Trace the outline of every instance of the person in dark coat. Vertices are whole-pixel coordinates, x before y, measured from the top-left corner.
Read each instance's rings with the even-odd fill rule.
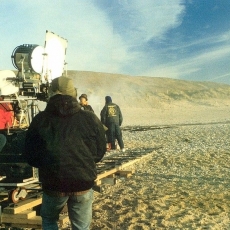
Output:
[[[90,105],[88,103],[88,99],[86,94],[81,94],[80,98],[79,96],[80,104],[83,110],[85,110],[89,111],[94,112],[94,111]]]
[[[112,98],[110,96],[106,96],[105,99],[105,105],[101,111],[100,115],[101,117],[101,122],[108,128],[107,132],[108,142],[111,143],[111,149],[115,149],[115,141],[117,138],[118,144],[122,152],[125,152],[124,143],[123,144],[122,133],[120,127],[121,126],[123,121],[123,117],[119,106],[116,104],[112,102]]]
[[[80,229],[89,229],[90,224],[92,217],[93,187],[94,181],[97,177],[96,165],[103,157],[106,151],[106,142],[104,129],[102,124],[95,114],[91,112],[82,110],[76,98],[76,91],[70,78],[64,77],[54,78],[51,84],[51,88],[56,94],[50,98],[45,109],[34,117],[27,131],[25,142],[25,156],[28,162],[31,166],[39,168],[39,178],[42,184],[43,193],[43,197],[41,210],[42,224],[43,229],[58,229],[57,223],[61,210],[67,202],[69,216],[73,230]]]

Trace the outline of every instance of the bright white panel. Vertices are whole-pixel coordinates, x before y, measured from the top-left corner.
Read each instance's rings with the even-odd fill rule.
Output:
[[[41,46],[36,46],[31,55],[31,63],[33,70],[37,73],[42,73],[43,60],[44,48]]]
[[[55,78],[62,76],[63,72],[64,72],[65,60],[67,45],[67,40],[51,32],[47,31],[46,32],[45,51],[44,61],[43,72],[43,76],[47,76],[48,77],[48,81],[52,81]]]

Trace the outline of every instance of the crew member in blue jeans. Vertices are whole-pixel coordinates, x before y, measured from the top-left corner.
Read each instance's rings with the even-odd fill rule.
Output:
[[[66,77],[60,77],[53,80],[51,84],[51,88],[55,95],[51,97],[45,109],[34,117],[27,131],[25,143],[25,156],[28,162],[31,166],[39,168],[39,178],[42,184],[43,194],[41,212],[43,230],[57,230],[59,215],[65,204],[67,204],[69,217],[73,230],[88,230],[92,219],[93,185],[97,176],[96,165],[103,157],[106,151],[106,142],[104,129],[102,124],[95,114],[89,111],[82,110],[76,99],[76,90],[71,79]]]

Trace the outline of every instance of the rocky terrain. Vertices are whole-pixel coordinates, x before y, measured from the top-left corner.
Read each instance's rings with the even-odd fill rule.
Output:
[[[107,230],[111,229],[130,230],[199,229],[226,230],[230,229],[230,146],[229,142],[230,134],[230,124],[209,124],[207,125],[180,125],[159,129],[142,129],[134,131],[130,130],[123,131],[124,141],[128,150],[137,149],[143,150],[150,147],[163,147],[158,150],[154,151],[147,159],[139,161],[137,164],[130,166],[129,170],[134,170],[134,174],[129,179],[121,179],[116,185],[109,187],[101,194],[95,193],[95,200],[93,206],[93,218],[91,229],[96,230]]]

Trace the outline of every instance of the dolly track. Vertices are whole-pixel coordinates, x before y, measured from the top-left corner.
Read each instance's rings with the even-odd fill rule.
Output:
[[[97,163],[97,173],[98,175],[97,180],[99,180],[117,172],[117,171],[122,170],[126,167],[127,167],[149,156],[155,151],[162,148],[160,145],[159,147],[149,148],[144,148],[131,150],[127,150],[125,153],[121,152],[116,152],[112,153],[109,155],[105,156],[101,162]]]
[[[122,128],[122,131],[127,131],[131,132],[140,131],[147,131],[157,129],[161,129],[174,128],[186,126],[192,126],[209,125],[226,124],[230,124],[230,120],[226,121],[222,121],[212,122],[207,122],[201,123],[203,122],[191,123],[182,123],[167,125],[158,125],[140,126],[127,126]]]

